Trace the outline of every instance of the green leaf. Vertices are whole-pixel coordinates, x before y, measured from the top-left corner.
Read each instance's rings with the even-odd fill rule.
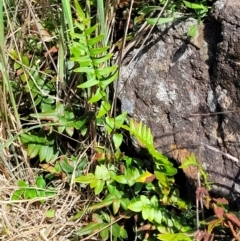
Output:
[[[158,208],[158,199],[155,195],[153,196],[152,196],[150,200],[152,208],[153,207]]]
[[[93,58],[93,65],[96,66],[100,66],[98,65],[102,64],[108,60],[111,59],[112,55],[113,54],[108,54],[106,55],[101,57]]]
[[[115,176],[114,179],[116,182],[123,184],[128,184],[128,182],[125,176],[123,175],[118,175],[120,176]]]
[[[103,228],[107,226],[107,224],[102,223],[100,228],[102,229],[103,229],[102,231],[100,231],[100,235],[103,241],[108,240],[109,236],[109,228],[105,228],[104,230]]]
[[[14,70],[17,70],[21,68],[22,67],[21,64],[20,64],[16,62],[14,62]]]
[[[86,121],[87,120],[79,120],[75,122],[74,123],[74,127],[78,130],[79,130],[85,125]]]
[[[36,197],[37,197],[37,193],[35,189],[29,188],[30,189],[26,189],[26,191],[24,195],[26,199],[32,199]]]
[[[87,226],[82,228],[78,231],[75,233],[80,236],[92,234],[98,231],[101,227],[101,223],[90,222]]]
[[[35,114],[30,114],[30,116],[35,118],[39,118],[43,120],[47,120],[55,122],[58,120],[58,113],[54,110],[50,110],[47,112]]]
[[[129,186],[131,186],[135,184],[136,180],[140,175],[138,168],[134,167],[131,169],[132,168],[127,168],[125,174],[126,178],[128,182]]]
[[[74,168],[73,166],[69,165],[68,160],[65,158],[61,164],[60,162],[60,165],[62,169],[65,173],[69,174],[73,172]]]
[[[98,180],[97,183],[97,185],[96,185],[94,190],[95,194],[96,195],[97,195],[102,192],[105,182],[106,181],[100,180]]]
[[[69,219],[69,221],[80,219],[86,211],[87,210],[80,210],[82,211],[78,211],[77,214],[76,214]]]
[[[89,209],[92,210],[101,209],[107,207],[111,205],[115,199],[115,197],[111,195],[109,195],[101,202],[91,206]]]
[[[154,220],[156,223],[161,224],[162,222],[162,215],[161,210],[155,210],[154,215]]]
[[[190,27],[187,34],[189,37],[195,37],[198,31],[198,26],[200,25],[192,25],[194,26],[190,26]]]
[[[92,189],[96,187],[99,180],[100,179],[95,178],[93,179],[92,180],[90,184],[90,188],[92,188]]]
[[[204,10],[208,10],[206,9],[208,8],[201,3],[192,3],[187,1],[183,1],[185,5],[189,8],[196,10],[202,10],[200,9]]]
[[[167,176],[163,173],[158,171],[153,172],[155,173],[157,181],[158,179],[160,183],[163,187],[167,187],[171,184],[169,184]]]
[[[169,161],[167,157],[157,151],[158,150],[152,149],[148,149],[151,155],[155,158],[154,160],[155,164],[163,166],[162,165],[166,166],[164,165],[169,166],[173,166],[173,164]]]
[[[98,27],[100,25],[96,24],[95,25],[85,30],[85,34],[87,35],[91,35]]]
[[[20,190],[16,190],[13,194],[11,200],[20,200],[25,191],[21,189]]]
[[[106,114],[111,108],[111,104],[110,106],[109,102],[102,101],[101,104],[100,108],[97,115],[97,118],[99,118]]]
[[[24,56],[22,58],[22,62],[25,66],[29,67],[29,61],[28,57]]]
[[[166,166],[162,166],[161,171],[167,175],[168,176],[173,176],[177,173],[177,169],[171,166],[165,165]]]
[[[82,67],[87,67],[91,66],[92,62],[91,58],[89,57],[91,56],[86,55],[84,56],[72,57],[71,60],[77,62],[78,62],[78,64]]]
[[[106,47],[98,48],[91,48],[90,51],[90,55],[93,56],[101,54],[107,51],[109,48],[107,45]]]
[[[140,197],[141,202],[146,206],[150,206],[151,205],[150,201],[146,196],[142,195]]]
[[[74,30],[73,26],[73,22],[71,8],[70,2],[62,0],[64,1],[62,1],[64,16],[66,17],[69,29],[70,29],[70,32],[73,32]]]
[[[104,165],[97,165],[95,169],[95,173],[93,174],[95,174],[95,178],[100,179],[102,179],[103,175],[102,170],[103,172],[103,170],[102,166]]]
[[[17,56],[19,56],[17,51],[13,49],[10,49],[9,52],[10,55],[13,60],[19,60],[19,57]]]
[[[125,211],[126,210],[127,210],[129,205],[131,204],[130,200],[127,198],[121,198],[120,201],[121,205]]]
[[[72,137],[74,133],[74,127],[73,126],[69,126],[65,128],[65,130],[70,137]]]
[[[86,36],[82,33],[78,34],[80,33],[71,33],[72,38],[76,38],[80,41],[78,42],[73,42],[73,47],[72,45],[71,50],[75,56],[81,56],[85,54],[88,50],[88,47],[86,45]],[[75,22],[76,26],[80,29],[83,30],[85,29],[85,25],[81,23]]]
[[[146,20],[148,24],[153,25],[156,23],[158,25],[159,25],[171,22],[175,20],[175,18],[171,17],[169,18],[147,18]]]
[[[87,176],[80,176],[76,178],[75,177],[75,182],[84,183],[88,184],[92,182],[93,179],[95,179],[95,177],[93,173],[88,173]]]
[[[105,95],[106,97],[106,93],[99,88],[98,88],[96,92],[92,98],[87,102],[90,103],[94,103],[98,101],[104,97]]]
[[[154,11],[163,9],[159,6],[145,6],[141,9],[141,13],[145,15],[149,13],[152,13]]]
[[[102,179],[106,181],[107,180],[110,178],[110,175],[108,170],[106,166],[104,165],[97,165],[95,171],[95,177],[98,179]]]
[[[81,73],[86,73],[93,74],[94,73],[94,69],[90,67],[78,67],[80,68],[76,68],[75,67],[74,72]],[[82,88],[87,88],[85,87],[79,87]]]
[[[111,228],[113,236],[116,238],[120,237],[120,233],[121,229],[119,225],[116,223],[114,224],[113,224]]]
[[[120,191],[116,188],[117,187],[110,184],[108,184],[107,187],[109,191],[110,194],[114,196],[118,199],[121,199],[124,193],[123,191]],[[116,185],[115,182],[114,184]]]
[[[46,217],[49,218],[54,218],[55,216],[55,211],[53,209],[49,209],[46,213]]]
[[[96,70],[96,74],[98,78],[102,78],[100,77],[105,76],[112,73],[113,72],[117,69],[117,66],[113,66],[109,67],[99,68]]]
[[[158,210],[155,210],[155,209],[151,207],[150,209],[149,207],[149,214],[148,219],[151,223],[154,219],[155,215],[155,212]]]
[[[56,195],[56,191],[51,189],[46,189],[45,192],[45,196],[55,196]]]
[[[143,203],[141,201],[137,201],[133,203],[128,206],[128,210],[129,209],[132,211],[137,212],[141,212],[143,208]]]
[[[88,40],[88,45],[91,46],[92,46],[98,43],[99,42],[103,39],[103,34],[102,34],[100,35],[99,35],[95,37]]]
[[[38,188],[45,188],[46,187],[46,183],[44,179],[40,176],[37,176],[36,180],[36,184]]]
[[[127,117],[127,112],[126,111],[122,113],[115,118],[116,125],[119,127],[121,125],[126,121]]]
[[[166,233],[168,234],[160,234],[157,236],[159,240],[164,241],[190,241],[193,240],[189,237],[185,235],[180,233],[176,234]]]
[[[134,191],[133,189],[134,193],[134,194],[138,194],[142,189],[144,186],[144,184],[142,183],[136,182],[134,186]]]
[[[22,143],[24,144],[32,142],[32,137],[30,135],[26,134],[21,134],[20,138]]]
[[[28,184],[22,180],[19,180],[18,182],[18,186],[21,187],[28,187]]]
[[[27,155],[31,158],[33,158],[37,156],[40,150],[41,146],[42,145],[33,144],[29,144],[27,150]]]
[[[92,79],[88,81],[83,83],[83,84],[78,85],[78,88],[88,88],[99,84],[99,81],[94,78],[92,78]]]
[[[118,75],[118,71],[116,71],[111,75],[109,75],[109,76],[105,78],[101,78],[99,84],[102,89],[104,89],[115,80],[117,79]],[[117,65],[116,68],[114,69],[117,69]]]
[[[144,220],[147,220],[149,216],[150,208],[147,206],[143,206],[142,211],[142,216]]]
[[[107,130],[109,134],[113,131],[114,127],[114,122],[115,124],[114,120],[115,119],[107,116],[105,119],[106,120]]]
[[[39,155],[40,162],[41,162],[46,159],[46,157],[48,150],[48,146],[46,146],[42,145],[40,150]]]
[[[113,201],[113,210],[114,214],[117,214],[118,210],[119,212],[120,204],[120,199],[117,199]]]
[[[113,140],[115,148],[117,149],[121,146],[123,139],[123,135],[121,134],[116,134],[116,132],[113,136]]]
[[[151,182],[155,179],[155,175],[147,171],[145,172],[139,176],[136,180],[136,182],[144,183]]]
[[[181,166],[178,167],[183,169],[192,165],[193,166],[199,166],[195,155],[193,154],[190,155],[186,158]]]
[[[46,149],[46,155],[45,159],[47,163],[51,161],[53,157],[54,151],[52,146],[48,146]]]
[[[125,227],[123,226],[121,227],[120,228],[120,237],[124,239],[127,239],[128,237],[127,231],[123,228]]]
[[[74,0],[75,8],[76,6],[77,15],[80,21],[83,21],[85,19],[85,15],[84,12],[79,4],[77,0]]]

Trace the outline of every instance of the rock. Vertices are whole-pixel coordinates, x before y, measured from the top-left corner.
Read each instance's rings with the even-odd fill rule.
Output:
[[[192,40],[187,37],[188,28],[197,22],[193,19],[175,23],[171,26],[162,27],[154,34],[153,38],[138,55],[138,59],[129,65],[122,65],[120,80],[118,87],[118,96],[121,101],[122,111],[127,111],[129,116],[139,121],[141,120],[152,129],[156,148],[169,157],[175,159],[180,165],[189,154],[193,152],[208,174],[208,180],[214,183],[211,188],[213,192],[233,200],[237,200],[240,193],[240,163],[239,159],[240,129],[240,30],[240,1],[236,0],[229,1],[221,0],[215,3],[207,23],[200,24],[197,35]],[[197,170],[192,167],[184,171],[190,183],[195,185],[197,178]],[[229,156],[235,157],[230,160]]]

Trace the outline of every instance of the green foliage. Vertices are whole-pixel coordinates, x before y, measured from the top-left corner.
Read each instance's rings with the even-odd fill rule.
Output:
[[[86,124],[88,124],[93,117],[92,113],[90,112],[83,115],[77,120],[74,113],[70,108],[65,108],[67,107],[60,102],[56,104],[56,106],[55,110],[49,110],[42,113],[35,114],[31,114],[32,117],[37,118],[43,121],[49,121],[55,124],[53,126],[57,126],[57,130],[59,134],[63,133],[65,131],[71,137],[73,134],[75,129],[81,132],[82,136],[86,134],[87,128]]]
[[[171,176],[176,174],[177,172],[176,168],[174,168],[172,163],[169,161],[167,157],[163,155],[155,149],[153,141],[153,136],[152,136],[150,128],[149,128],[141,122],[139,123],[135,121],[132,119],[130,119],[130,125],[128,126],[117,122],[115,126],[120,127],[130,132],[130,134],[136,138],[140,146],[147,149],[150,155],[154,158],[154,162],[161,172],[163,172],[167,175]]]
[[[150,155],[153,157],[155,164],[155,170],[153,174],[143,169],[144,165],[133,159],[128,157],[122,157],[122,159],[118,159],[118,163],[125,162],[124,169],[119,175],[114,165],[97,165],[95,169],[95,173],[89,173],[86,175],[82,175],[76,178],[75,181],[84,184],[89,184],[90,188],[94,189],[95,194],[105,193],[106,197],[99,203],[89,207],[89,211],[104,210],[107,206],[112,206],[113,215],[121,214],[127,211],[132,211],[129,217],[133,217],[134,213],[139,213],[144,222],[150,223],[156,227],[157,231],[170,233],[179,232],[186,232],[191,229],[184,217],[180,215],[175,215],[166,210],[166,205],[172,205],[182,210],[186,210],[188,206],[179,196],[178,190],[174,186],[174,180],[172,177],[176,172],[176,171],[166,157],[161,154],[154,148],[152,135],[150,129],[141,123],[137,125],[133,123],[133,120],[130,120],[130,126],[115,123],[116,128],[120,128],[120,126],[134,135],[138,142],[148,150]],[[89,223],[85,228],[90,229],[94,232],[98,230],[99,226]],[[79,231],[80,236],[83,234]]]
[[[147,17],[146,18],[146,22],[151,25],[160,25],[186,19],[188,17],[192,17],[196,18],[198,23],[194,25],[190,26],[189,30],[188,31],[188,37],[192,37],[196,36],[198,29],[200,23],[206,16],[209,10],[209,3],[205,0],[201,0],[203,1],[198,1],[193,3],[190,1],[171,1],[166,5],[165,10],[163,16],[157,18]],[[140,16],[142,17],[136,17],[135,20],[136,25],[140,19],[142,22],[142,19],[155,11],[161,11],[163,7],[157,6],[143,6],[141,11],[140,12]],[[166,1],[160,1],[162,5],[166,3]]]
[[[211,183],[206,179],[208,179],[207,174],[204,170],[202,166],[197,160],[195,155],[194,154],[190,154],[192,155],[189,155],[181,166],[178,167],[184,169],[190,166],[194,166],[198,168],[199,172],[203,182],[204,186],[209,190],[210,190],[210,185]]]
[[[56,150],[54,136],[53,134],[48,135],[47,136],[42,128],[38,133],[36,133],[32,131],[31,133],[27,134],[26,133],[22,134],[20,138],[22,143],[27,146],[27,153],[30,158],[35,158],[38,154],[40,162],[44,161],[48,162],[56,160],[58,156],[58,151]]]
[[[16,50],[11,49],[10,53],[10,57],[14,60],[14,69],[17,73],[21,80],[24,88],[25,93],[30,95],[33,103],[29,107],[35,109],[39,104],[41,110],[44,111],[51,109],[55,101],[50,95],[55,89],[55,83],[54,85],[55,79],[50,77],[52,71],[47,70],[45,71],[39,72],[40,67],[41,69],[40,62],[35,58],[31,59],[31,64],[28,55],[23,55],[19,56]],[[16,88],[18,87],[12,86],[17,89],[15,89],[15,95],[18,96],[23,93]]]
[[[30,187],[25,181],[21,180],[18,181],[18,186],[19,186],[18,190],[14,191],[13,195],[12,196],[12,200],[27,200],[36,198],[37,202],[39,199],[42,204],[47,197],[52,197],[56,195],[56,191],[54,189],[46,188],[46,183],[44,179],[40,176],[37,176],[36,179],[36,187]]]
[[[106,66],[107,61],[111,59],[112,54],[106,53],[108,47],[100,47],[103,39],[103,35],[95,36],[93,35],[94,31],[98,28],[97,24],[91,26],[91,19],[85,16],[84,12],[81,8],[77,1],[75,1],[75,4],[78,17],[78,21],[75,22],[76,27],[74,33],[71,33],[73,40],[70,50],[73,56],[72,60],[80,65],[73,71],[80,73],[84,73],[86,76],[86,81],[78,86],[78,87],[83,89],[96,87],[96,91],[88,96],[88,103],[94,103],[100,100],[102,100],[100,108],[97,114],[98,119],[109,111],[111,106],[107,100],[106,87],[110,84],[116,79],[118,74],[116,65],[110,67]]]
[[[192,3],[188,1],[183,1],[183,2],[187,8],[194,10],[195,14],[196,14],[197,18],[199,21],[204,17],[205,17],[207,13],[209,8],[208,7],[207,1],[202,1],[198,3]]]
[[[21,53],[16,50],[11,50],[10,55],[13,61],[13,69],[21,82],[12,84],[17,98],[21,99],[22,94],[31,101],[25,104],[27,111],[22,116],[22,120],[34,123],[38,122],[37,131],[24,130],[19,134],[21,143],[26,147],[28,156],[40,162],[40,166],[44,171],[50,173],[44,177],[37,176],[36,181],[36,186],[31,186],[21,179],[18,183],[18,189],[12,194],[12,200],[27,200],[36,198],[43,202],[47,197],[56,195],[54,190],[46,187],[46,180],[57,176],[68,181],[72,178],[75,187],[97,199],[89,198],[89,206],[77,212],[70,220],[77,220],[87,213],[89,222],[85,222],[82,228],[75,234],[86,240],[86,236],[95,235],[104,240],[124,240],[128,239],[129,222],[135,223],[134,231],[138,240],[163,240],[187,241],[192,240],[196,237],[201,241],[198,235],[191,234],[195,227],[195,212],[191,210],[189,203],[181,198],[174,177],[177,172],[171,161],[154,147],[153,135],[148,127],[142,123],[128,117],[126,112],[113,116],[112,112],[111,85],[118,77],[118,66],[111,64],[113,46],[109,44],[108,38],[111,34],[107,33],[107,7],[104,1],[85,1],[86,7],[82,7],[84,2],[74,0],[75,5],[74,22],[72,16],[70,2],[62,1],[64,12],[64,16],[60,30],[61,39],[67,38],[69,50],[69,55],[64,55],[67,50],[65,44],[61,42],[58,46],[58,62],[59,72],[56,78],[56,73],[42,65],[41,59],[37,53],[41,52],[42,44],[37,43],[35,38],[31,39]],[[153,6],[149,3],[158,1],[139,1],[138,7],[134,8],[133,33],[145,19],[149,25],[160,24],[166,24],[192,16],[198,19],[198,23],[189,29],[188,36],[192,37],[196,35],[200,21],[205,17],[208,11],[207,1],[194,2],[188,1],[169,1],[163,15],[159,18],[153,18],[153,12],[162,10],[166,0],[160,0],[158,6]],[[201,187],[197,192],[197,200],[205,196],[206,207],[214,209],[214,216],[201,222],[202,227],[206,227],[207,231],[206,235],[211,234],[224,223],[238,226],[239,218],[226,209],[225,200],[211,199],[206,190]],[[136,142],[138,147],[145,150],[147,154],[146,160],[138,159],[121,152],[126,131]],[[180,168],[185,168],[194,165],[199,169],[204,185],[209,186],[206,174],[194,156],[190,156]],[[78,143],[70,152],[68,148],[70,141],[65,145],[63,139],[75,141],[75,135]],[[46,218],[53,218],[55,214],[54,210],[49,209],[46,214]],[[53,31],[53,24],[46,21],[43,25],[49,27]],[[123,8],[128,9],[127,1],[121,1]],[[69,82],[77,79],[75,89]],[[36,46],[36,50],[33,55],[29,54]],[[58,82],[67,87],[61,89]],[[66,31],[65,20],[70,31]],[[126,39],[131,39],[134,34],[130,35]],[[23,88],[19,89],[20,84]]]
[[[100,230],[99,235],[100,233],[101,240],[108,240],[111,233],[112,237],[113,235],[114,240],[122,240],[127,238],[128,237],[126,232],[125,229],[124,229],[116,223],[112,224],[110,228],[108,224],[108,223],[111,218],[110,217],[107,213],[102,213],[102,215],[99,215],[95,213],[95,214],[92,215],[92,219],[95,221],[89,223],[87,226],[81,229],[77,232],[77,235],[81,236],[86,235],[93,234],[94,232],[98,233],[98,230]]]
[[[177,234],[160,234],[158,235],[158,239],[162,241],[191,241],[192,239],[186,235],[184,234],[179,233]]]

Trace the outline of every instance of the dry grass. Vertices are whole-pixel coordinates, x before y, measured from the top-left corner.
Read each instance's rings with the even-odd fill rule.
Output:
[[[55,183],[56,187],[58,191],[56,196],[48,199],[42,204],[38,201],[39,199],[32,200],[26,201],[28,200],[11,201],[11,195],[16,190],[17,186],[2,175],[0,175],[0,220],[0,232],[1,240],[18,241],[34,240],[55,241],[66,241],[73,237],[76,231],[80,229],[83,226],[84,222],[81,218],[71,221],[71,217],[79,210],[83,210],[87,206],[87,202],[84,196],[75,189],[64,187],[64,184],[59,181]],[[55,210],[55,216],[51,218],[46,217],[47,210]]]
[[[11,87],[14,80],[18,89],[22,89],[22,84],[19,77],[20,73],[13,69],[13,62],[10,56],[10,50],[15,49],[19,57],[24,52],[26,55],[27,45],[33,39],[36,43],[42,42],[42,57],[38,50],[35,54],[30,48],[29,53],[30,66],[28,70],[26,66],[26,74],[31,68],[31,62],[38,53],[43,69],[49,68],[55,71],[56,81],[62,82],[63,78],[61,68],[64,64],[64,59],[55,55],[55,59],[53,59],[54,52],[50,51],[51,45],[46,38],[58,39],[51,44],[58,45],[64,44],[60,38],[44,31],[42,28],[42,23],[51,20],[53,25],[60,19],[54,19],[54,16],[61,17],[61,1],[51,1],[52,5],[49,5],[49,1],[42,0],[40,1],[18,0],[14,1],[3,0],[3,16],[1,16],[5,26],[4,39],[1,43],[0,59],[3,69],[0,68],[0,178],[0,240],[17,241],[29,240],[58,241],[66,241],[74,237],[75,233],[85,224],[81,217],[75,220],[70,219],[79,211],[85,210],[90,200],[89,194],[80,193],[79,189],[73,184],[65,183],[64,180],[59,179],[48,184],[57,190],[57,195],[46,199],[44,203],[40,203],[40,198],[36,198],[31,200],[21,200],[15,201],[11,200],[13,194],[18,188],[18,181],[23,180],[31,185],[35,185],[36,176],[39,175],[39,170],[35,171],[31,165],[25,149],[21,144],[18,138],[19,133],[26,127],[22,126],[22,120],[20,120],[19,110],[26,105],[26,100],[22,95],[14,96],[14,92]],[[48,210],[54,210],[55,214],[53,217],[47,217]],[[52,96],[53,99],[59,99],[58,92],[56,96]],[[33,98],[32,103],[34,107]]]

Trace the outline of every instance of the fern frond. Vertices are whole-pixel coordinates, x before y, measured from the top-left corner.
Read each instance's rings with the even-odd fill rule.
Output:
[[[193,153],[187,157],[184,161],[184,163],[180,166],[178,167],[184,169],[190,166],[195,166],[199,167],[199,165],[196,158],[194,154]]]
[[[130,134],[134,136],[137,140],[140,146],[147,149],[149,153],[154,159],[155,164],[164,166],[168,166],[172,167],[173,165],[168,159],[168,158],[161,153],[155,149],[153,140],[153,136],[151,132],[151,129],[149,128],[141,122],[137,122],[132,119],[130,119],[130,124],[129,126],[125,125],[119,125],[116,123],[117,126],[122,128],[130,132]]]
[[[71,34],[73,42],[70,50],[73,56],[72,60],[78,63],[79,67],[74,70],[75,72],[84,73],[86,76],[86,82],[82,83],[77,87],[85,89],[95,86],[99,87],[95,91],[95,98],[89,96],[90,103],[94,103],[94,101],[98,101],[106,96],[98,94],[103,90],[117,78],[117,67],[116,65],[109,67],[106,63],[112,58],[112,54],[107,53],[108,47],[102,47],[103,34],[97,35],[96,34],[98,28],[98,24],[91,26],[91,19],[87,17],[78,2],[75,0],[76,11],[78,19],[75,23],[75,32]]]
[[[38,133],[32,132],[28,134],[24,133],[20,136],[21,142],[25,145],[27,146],[27,153],[30,158],[35,158],[33,157],[39,156],[40,163],[41,162],[45,160],[48,164],[48,162],[56,160],[58,158],[59,152],[56,150],[55,143],[54,139],[50,136],[46,136],[42,128]]]

